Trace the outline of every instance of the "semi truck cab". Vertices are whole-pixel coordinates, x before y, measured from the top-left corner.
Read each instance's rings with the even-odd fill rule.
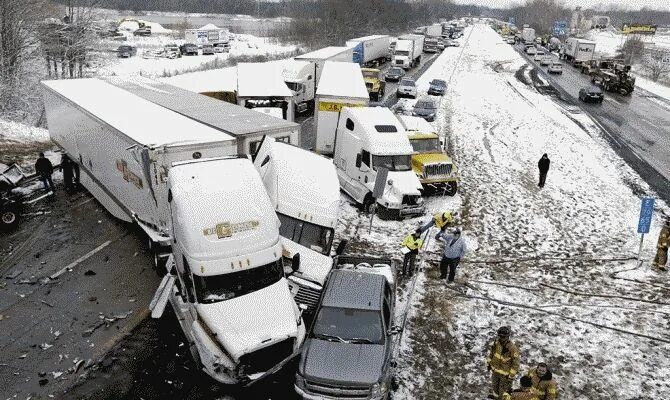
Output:
[[[296,113],[304,113],[313,108],[315,95],[316,85],[315,78],[316,68],[314,62],[292,60],[285,67],[282,72],[282,76],[286,84],[293,94],[295,103]]]

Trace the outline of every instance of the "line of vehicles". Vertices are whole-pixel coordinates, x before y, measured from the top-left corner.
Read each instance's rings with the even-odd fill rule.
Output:
[[[394,335],[402,329],[394,323],[396,268],[391,259],[344,255],[347,243],[343,239],[333,251],[341,189],[367,210],[375,204],[381,216],[392,219],[424,214],[423,194],[434,188],[456,194],[457,170],[434,129],[426,120],[435,114],[434,105],[418,105],[430,111],[421,116],[398,116],[386,107],[369,107],[369,92],[360,67],[385,57],[358,40],[359,63],[304,58],[300,61],[320,87],[304,86],[314,92],[317,115],[317,153],[300,148],[300,125],[164,83],[141,78],[132,81],[118,78],[43,81],[42,86],[50,138],[81,168],[81,183],[116,218],[138,225],[147,236],[156,270],[164,276],[149,307],[157,318],[170,302],[198,367],[220,383],[248,385],[276,371],[300,355],[295,390],[305,398],[347,398],[386,399],[390,393],[393,374]],[[382,191],[376,198],[371,195],[380,178]],[[432,87],[433,94],[443,94],[446,84]]]

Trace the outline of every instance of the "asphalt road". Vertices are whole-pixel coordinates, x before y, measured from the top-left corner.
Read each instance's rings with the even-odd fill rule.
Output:
[[[651,187],[665,202],[670,202],[670,101],[637,87],[631,96],[624,96],[615,93],[605,92],[605,99],[602,104],[584,103],[577,98],[580,88],[591,85],[590,78],[572,66],[564,64],[563,74],[558,75],[546,73],[547,67],[542,67],[529,56],[524,53],[521,47],[516,48],[527,59],[529,64],[537,68],[538,72],[558,90],[561,99],[577,105],[599,123],[612,147]]]

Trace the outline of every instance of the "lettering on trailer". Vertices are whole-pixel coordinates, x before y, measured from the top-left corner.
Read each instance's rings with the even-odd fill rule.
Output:
[[[129,170],[126,160],[116,160],[116,167],[118,171],[122,173],[123,178],[125,181],[133,183],[138,189],[143,189],[143,182],[140,177]]]
[[[319,111],[338,112],[339,112],[345,107],[365,107],[365,105],[363,104],[350,104],[346,103],[326,102],[319,102]]]
[[[642,199],[641,206],[639,221],[638,226],[638,233],[643,234],[649,233],[652,218],[654,209],[654,205],[655,199],[647,197]]]
[[[580,52],[591,52],[592,50],[592,48],[590,47],[579,47],[578,50]]]
[[[216,234],[219,239],[226,238],[230,237],[237,233],[257,229],[260,224],[261,223],[257,220],[244,221],[246,222],[234,223],[226,222],[218,223],[215,227],[203,228],[203,235],[206,236],[214,235]]]

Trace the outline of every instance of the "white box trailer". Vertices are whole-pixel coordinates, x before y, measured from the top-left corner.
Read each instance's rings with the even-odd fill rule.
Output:
[[[579,65],[585,62],[592,60],[595,52],[596,42],[572,37],[567,39],[561,53],[562,58],[563,58],[575,65]]]
[[[344,107],[366,107],[369,103],[369,95],[359,66],[353,63],[333,62],[328,61],[325,65],[320,84],[316,94],[315,111],[316,151],[321,154],[333,155],[334,149],[335,135],[340,111]]]
[[[434,25],[427,26],[424,35],[427,37],[440,37],[442,34],[442,25],[440,24],[432,24]]]
[[[522,31],[521,37],[524,42],[527,43],[532,43],[534,42],[536,37],[535,30],[532,28],[524,27]]]
[[[300,146],[300,125],[296,123],[254,111],[238,105],[232,104],[161,82],[145,79],[126,80],[109,78],[109,82],[146,100],[182,115],[218,131],[222,134],[233,137],[237,145],[236,154],[253,154],[264,136],[269,136],[281,141]]]
[[[358,64],[361,66],[376,66],[385,62],[388,56],[390,41],[390,36],[386,35],[373,35],[352,39],[346,42],[346,46],[353,48],[353,62]]]
[[[109,83],[96,79],[44,81],[42,85],[50,137],[81,167],[81,182],[112,215],[127,222],[136,222],[144,229],[154,242],[169,244],[169,216],[167,212],[167,198],[166,179],[173,162],[212,157],[229,156],[238,153],[235,138],[152,103]]]
[[[335,46],[332,46],[294,57],[294,60],[303,61],[308,61],[314,63],[314,76],[316,77],[317,87],[320,79],[324,64],[327,61],[353,62],[353,58],[354,48],[345,46],[343,47]]]

